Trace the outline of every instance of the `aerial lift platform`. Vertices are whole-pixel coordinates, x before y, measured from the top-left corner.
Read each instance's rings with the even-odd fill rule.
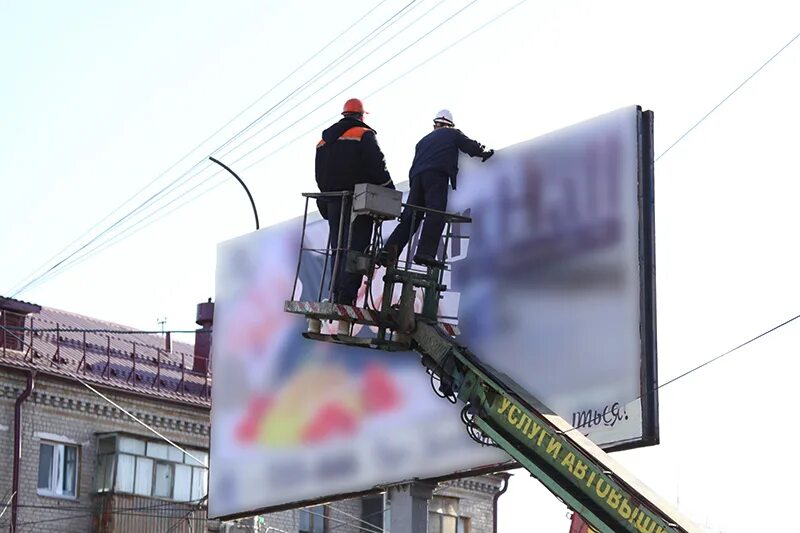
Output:
[[[360,305],[345,305],[323,300],[325,274],[319,289],[320,301],[296,301],[294,292],[284,311],[304,315],[310,324],[304,335],[309,339],[391,351],[412,350],[418,353],[440,396],[454,403],[462,402],[461,417],[471,438],[481,445],[500,447],[595,529],[603,533],[693,533],[701,530],[646,487],[591,441],[507,376],[489,366],[456,339],[457,326],[440,320],[437,303],[447,288],[442,282],[444,273],[449,267],[446,255],[441,258],[441,265],[419,269],[410,262],[410,244],[405,257],[388,262],[383,280],[384,286],[379,308],[372,305],[369,288]],[[370,216],[375,220],[371,248],[364,254],[345,250],[342,232],[327,251],[304,248],[308,201],[332,193],[306,193],[306,211],[297,274],[304,252],[324,253],[335,262],[329,287],[334,287],[339,261],[345,260],[347,271],[366,274],[368,288],[378,259],[381,222],[400,216],[401,196],[398,192],[368,185],[358,185],[354,193],[337,193],[349,207],[342,210],[342,217]],[[446,220],[445,242],[452,237],[451,225],[472,222],[469,218],[449,213],[435,212]],[[370,325],[371,336],[354,336],[350,334],[352,324]],[[339,321],[337,333],[322,333],[323,321]],[[414,305],[417,291],[422,291],[422,309],[415,312]],[[407,206],[418,217],[431,210],[415,206]],[[393,298],[399,285],[399,299]]]

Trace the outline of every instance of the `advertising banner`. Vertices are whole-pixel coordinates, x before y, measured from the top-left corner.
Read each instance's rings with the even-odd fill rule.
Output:
[[[629,107],[500,151],[487,164],[463,159],[458,189],[451,192],[448,210],[470,215],[474,223],[456,228],[447,253],[454,263],[444,282],[449,286],[439,314],[459,321],[462,342],[488,363],[511,376],[522,386],[606,449],[657,443],[657,407],[654,394],[642,394],[655,380],[655,332],[653,275],[651,114]],[[388,353],[307,340],[300,336],[306,325],[302,317],[282,312],[295,282],[302,219],[298,218],[219,244],[213,350],[212,426],[209,515],[223,517],[326,500],[416,478],[437,478],[508,463],[504,451],[478,446],[466,434],[457,407],[437,397],[416,353]],[[317,300],[325,257],[306,252],[302,261],[296,291],[299,300]],[[326,248],[327,222],[309,216],[305,247]],[[382,288],[380,271],[374,276],[372,291],[377,307]],[[384,223],[385,237],[395,223]],[[356,334],[367,335],[370,331],[357,327]]]

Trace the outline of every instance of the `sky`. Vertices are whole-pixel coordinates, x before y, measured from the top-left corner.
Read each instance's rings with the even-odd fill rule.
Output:
[[[166,317],[168,329],[193,329],[196,304],[213,296],[216,244],[255,229],[247,196],[233,179],[221,173],[204,182],[216,169],[200,161],[354,45],[361,47],[346,61],[287,101],[238,141],[268,126],[239,148],[215,154],[238,171],[253,192],[263,228],[302,213],[301,191],[313,190],[313,146],[349,96],[363,98],[395,182],[405,179],[416,141],[429,130],[434,112],[447,107],[462,131],[490,147],[500,148],[633,103],[655,112],[655,153],[659,155],[800,31],[800,6],[791,1],[547,2],[529,0],[451,48],[441,51],[518,3],[505,0],[418,0],[401,20],[375,38],[364,37],[410,0],[278,2],[274,1],[70,2],[1,0],[0,111],[0,294],[7,295],[87,242],[146,199],[189,171],[157,204],[132,219],[140,231],[121,234],[118,241],[15,297],[144,329],[157,329],[157,318]],[[658,161],[655,168],[659,373],[662,383],[799,313],[800,259],[796,247],[798,181],[794,155],[800,114],[800,44],[796,41]],[[800,467],[782,447],[794,436],[800,325],[793,323],[660,390],[661,445],[614,455],[632,472],[710,532],[800,531],[784,517],[791,514]],[[500,500],[500,532],[568,531],[565,508],[520,470]],[[123,221],[73,259],[130,226]]]

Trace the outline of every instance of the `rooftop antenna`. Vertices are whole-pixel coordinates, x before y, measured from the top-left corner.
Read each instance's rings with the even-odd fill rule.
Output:
[[[167,317],[163,317],[165,318],[157,318],[156,320],[157,324],[159,324],[161,328],[161,332],[163,335],[165,331],[165,327],[164,327],[167,322]]]

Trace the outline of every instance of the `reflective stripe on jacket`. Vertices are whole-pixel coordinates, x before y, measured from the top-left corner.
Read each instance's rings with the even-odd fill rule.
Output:
[[[322,132],[322,138],[317,145],[315,164],[315,174],[318,187],[323,192],[344,191],[353,190],[356,183],[370,183],[395,188],[386,166],[384,156],[376,140],[376,132],[360,120],[350,117],[345,117]]]

